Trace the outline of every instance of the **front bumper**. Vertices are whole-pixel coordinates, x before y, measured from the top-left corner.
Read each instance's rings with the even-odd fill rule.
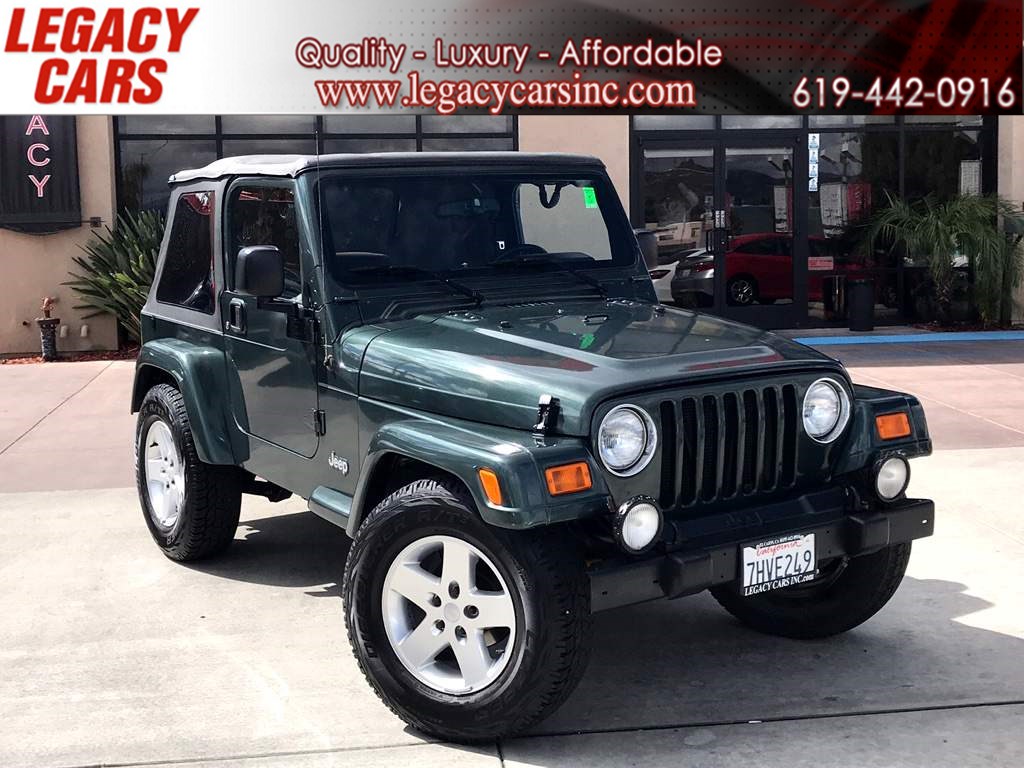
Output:
[[[712,586],[733,581],[739,577],[740,546],[787,534],[815,533],[818,560],[842,556],[853,557],[868,554],[887,546],[929,536],[934,531],[934,505],[932,501],[905,499],[884,507],[872,508],[865,506],[851,488],[834,487],[754,508],[691,519],[666,521],[667,543],[663,552],[640,558],[622,558],[612,562],[606,561],[591,570],[591,610],[595,612],[666,597],[671,599],[700,592]]]

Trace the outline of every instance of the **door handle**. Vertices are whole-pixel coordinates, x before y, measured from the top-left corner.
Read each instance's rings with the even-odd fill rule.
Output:
[[[229,302],[228,311],[227,329],[241,335],[246,334],[246,305],[243,299],[235,298]]]

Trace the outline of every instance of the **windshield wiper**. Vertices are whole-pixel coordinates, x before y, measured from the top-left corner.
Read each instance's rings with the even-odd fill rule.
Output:
[[[589,285],[597,290],[603,298],[608,298],[607,288],[598,280],[587,273],[561,263],[558,259],[554,259],[534,256],[523,256],[511,259],[504,259],[494,262],[491,266],[501,268],[520,266],[547,265],[553,265],[560,271],[564,272]]]
[[[485,300],[481,293],[463,284],[453,280],[443,273],[419,267],[408,265],[375,265],[355,268],[346,271],[352,274],[381,275],[397,275],[402,274],[413,275],[417,274],[426,276],[445,285],[454,291],[471,299],[479,306]]]

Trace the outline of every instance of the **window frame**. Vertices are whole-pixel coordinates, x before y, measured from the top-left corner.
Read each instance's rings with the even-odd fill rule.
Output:
[[[165,231],[165,237],[161,247],[161,256],[159,274],[155,275],[151,294],[154,302],[161,306],[185,312],[192,316],[214,318],[217,314],[219,300],[217,256],[218,226],[217,228],[219,191],[215,184],[209,183],[193,188],[178,190],[169,203],[168,216]],[[178,206],[184,196],[210,193],[212,197],[212,210],[210,214],[210,263],[209,272],[211,283],[211,304],[209,312],[185,304],[163,300],[158,297],[165,274],[173,230],[176,223]]]
[[[223,286],[225,291],[235,292],[234,258],[236,254],[231,252],[229,241],[232,235],[231,221],[232,201],[234,195],[239,187],[287,188],[291,191],[295,210],[300,284],[303,288],[296,296],[285,298],[280,300],[301,303],[305,289],[309,271],[304,254],[312,253],[303,226],[298,186],[295,179],[289,177],[251,176],[233,177],[224,189],[224,203],[221,208],[221,256],[220,261],[224,276]]]

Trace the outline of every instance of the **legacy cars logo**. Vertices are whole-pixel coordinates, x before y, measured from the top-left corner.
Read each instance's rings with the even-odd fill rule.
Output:
[[[328,462],[329,466],[345,475],[347,475],[349,471],[349,462],[345,459],[337,455],[333,450],[328,457]]]

